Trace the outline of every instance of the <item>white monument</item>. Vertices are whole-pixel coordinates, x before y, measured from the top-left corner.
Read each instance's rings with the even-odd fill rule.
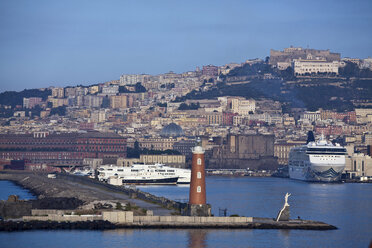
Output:
[[[283,206],[281,210],[280,210],[276,219],[276,221],[289,221],[290,215],[290,213],[288,201],[289,196],[291,196],[291,194],[290,193],[286,193],[285,197],[285,201]]]

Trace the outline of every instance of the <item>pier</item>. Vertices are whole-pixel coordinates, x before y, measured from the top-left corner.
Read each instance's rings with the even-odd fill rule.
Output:
[[[43,199],[56,198],[75,199],[74,202],[79,201],[81,206],[92,204],[96,202],[106,203],[120,203],[124,206],[129,203],[131,205],[139,208],[153,211],[156,215],[170,215],[177,210],[176,208],[181,206],[175,202],[162,197],[155,197],[150,194],[134,189],[127,187],[120,187],[103,183],[93,179],[85,177],[66,174],[57,174],[56,178],[48,178],[47,174],[36,174],[28,172],[6,171],[0,173],[0,180],[7,180],[12,181],[20,186],[29,190],[39,198],[35,201],[43,201]],[[75,204],[71,207],[67,206],[62,209],[73,209],[77,207]],[[44,208],[48,208],[49,203],[43,204]],[[29,216],[31,213],[29,210]]]
[[[187,216],[181,216],[178,208],[184,208],[186,204],[172,201],[163,197],[159,197],[137,190],[110,185],[88,178],[61,174],[54,178],[49,178],[45,175],[27,173],[8,172],[0,174],[0,180],[10,180],[32,191],[40,199],[27,201],[11,202],[1,201],[0,212],[8,204],[18,206],[17,211],[21,216],[13,217],[0,221],[0,231],[11,231],[45,229],[96,229],[100,230],[122,228],[172,229],[176,228],[241,229],[292,229],[315,230],[328,230],[337,229],[336,227],[319,221],[301,220],[276,221],[270,218],[244,217]],[[88,214],[80,213],[76,205],[93,203],[98,200],[121,202],[135,205],[146,211],[125,211],[114,209],[102,209],[95,213]],[[57,199],[69,199],[71,206],[66,205],[64,209],[57,209],[56,205],[53,209],[47,209]],[[53,198],[49,203],[39,204],[43,209],[35,209],[35,205],[28,203],[32,201],[41,201],[49,198]]]

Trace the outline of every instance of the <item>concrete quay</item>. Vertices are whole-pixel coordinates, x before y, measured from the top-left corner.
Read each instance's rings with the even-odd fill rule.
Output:
[[[312,230],[332,230],[337,229],[336,227],[322,222],[310,221],[302,221],[294,220],[281,222],[277,222],[273,220],[262,221],[242,222],[230,222],[229,217],[222,217],[226,219],[222,222],[215,222],[211,220],[201,221],[201,222],[189,220],[191,222],[185,222],[171,221],[165,222],[161,221],[147,222],[132,222],[114,223],[100,219],[99,217],[93,218],[95,217],[81,216],[72,217],[62,220],[50,220],[51,217],[43,216],[43,218],[37,218],[20,221],[0,221],[0,231],[13,231],[36,230],[45,229],[49,230],[66,229],[98,230],[119,229],[289,229]]]
[[[30,223],[38,223],[34,228],[38,230],[38,225],[42,223],[41,227],[43,228],[50,223],[52,229],[59,225],[55,223],[65,223],[65,226],[60,224],[60,228],[75,227],[70,223],[81,223],[78,226],[90,229],[91,226],[97,228],[96,222],[105,223],[103,229],[122,228],[135,229],[133,228],[152,229],[180,229],[184,228],[197,229],[201,228],[214,229],[291,229],[314,230],[328,230],[337,229],[336,227],[322,222],[305,220],[276,221],[268,218],[240,217],[207,217],[185,216],[155,216],[151,215],[145,216],[134,216],[132,211],[105,211],[100,215],[75,215],[68,211],[56,210],[32,210],[32,216],[23,216],[23,224],[14,224],[14,226],[23,226],[30,228]],[[0,223],[0,230],[12,230],[10,222]]]
[[[232,228],[239,229],[294,229],[317,230],[326,230],[337,229],[336,227],[322,222],[302,220],[276,221],[272,219],[266,218],[242,217],[213,217],[215,216],[208,217],[186,216],[135,216],[130,212],[102,212],[102,220],[114,223],[119,228],[159,228],[163,229],[170,228],[168,229],[177,228],[219,228],[228,229]]]
[[[322,222],[310,221],[302,221],[292,220],[294,221],[278,222],[273,221],[269,222],[253,222],[243,223],[225,222],[221,223],[217,222],[195,223],[163,222],[142,223],[120,224],[116,224],[116,228],[132,228],[155,229],[289,229],[312,230],[333,230],[338,228],[336,227]]]

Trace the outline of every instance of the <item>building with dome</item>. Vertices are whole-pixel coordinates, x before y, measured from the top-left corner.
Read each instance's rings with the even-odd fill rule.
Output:
[[[172,150],[173,148],[174,143],[178,141],[179,137],[184,136],[184,132],[182,128],[178,125],[174,123],[171,123],[163,128],[160,132],[160,137],[152,137],[150,138],[146,137],[142,137],[137,140],[141,149],[157,150],[159,151]]]
[[[180,126],[174,123],[170,123],[170,124],[164,127],[160,133],[160,136],[163,137],[177,137],[185,135],[183,130]]]

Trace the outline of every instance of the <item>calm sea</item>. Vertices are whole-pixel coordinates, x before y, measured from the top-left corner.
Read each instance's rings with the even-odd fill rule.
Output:
[[[288,192],[292,194],[289,199],[291,217],[323,221],[338,226],[339,230],[323,231],[285,230],[123,230],[101,231],[32,231],[5,233],[0,233],[0,247],[106,247],[110,248],[121,247],[251,247],[367,247],[372,239],[372,184],[330,184],[308,183],[288,179],[274,178],[257,178],[245,177],[239,178],[217,177],[207,177],[207,200],[212,206],[212,212],[217,216],[224,213],[223,209],[227,209],[227,215],[235,214],[258,217],[275,217],[282,206],[284,201],[284,195]],[[188,186],[140,186],[141,190],[157,195],[179,200],[188,200]],[[5,199],[8,194],[20,194],[23,190],[8,182],[6,183],[0,181],[1,193],[1,198]]]
[[[16,194],[14,195],[18,195],[21,200],[35,199],[35,196],[30,193],[29,191],[18,186],[12,182],[10,181],[6,181],[0,180],[0,200],[7,200],[9,195]]]

